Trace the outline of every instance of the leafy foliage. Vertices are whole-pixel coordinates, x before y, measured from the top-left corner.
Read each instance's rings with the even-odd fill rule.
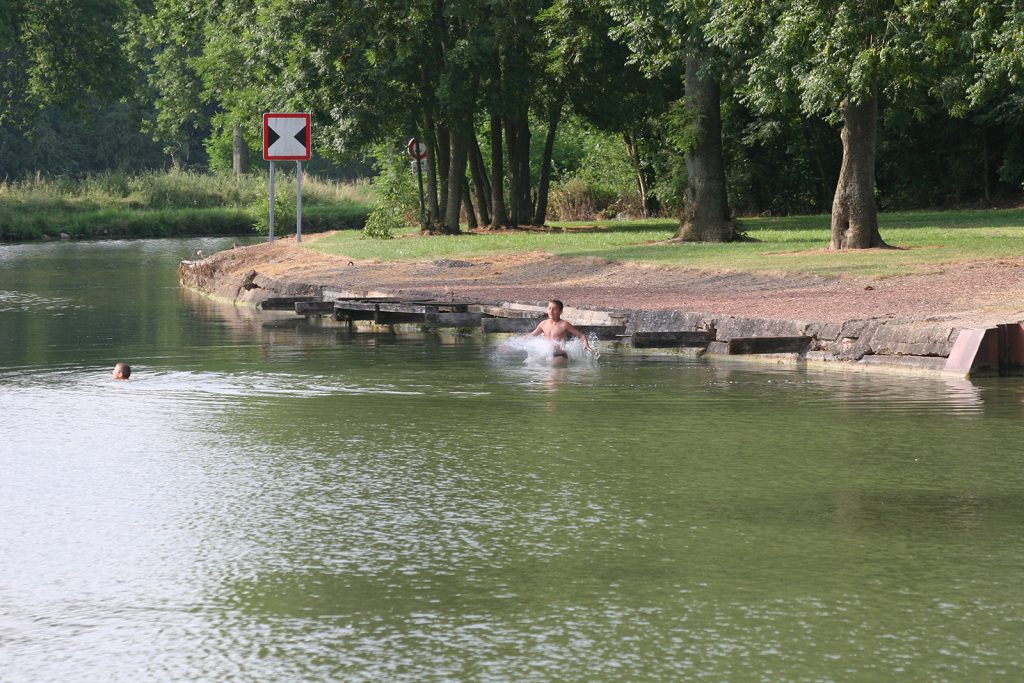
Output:
[[[363,229],[364,236],[375,239],[392,239],[397,231],[417,222],[418,201],[416,184],[410,171],[410,165],[402,150],[383,144],[375,147],[375,156],[377,160],[379,172],[374,181],[376,200]]]

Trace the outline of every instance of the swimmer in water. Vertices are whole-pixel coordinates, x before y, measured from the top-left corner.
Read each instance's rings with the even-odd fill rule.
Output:
[[[129,365],[123,362],[118,362],[115,366],[112,372],[112,376],[114,379],[125,380],[129,379],[131,373],[131,369]]]
[[[544,338],[553,343],[554,347],[554,361],[564,361],[568,359],[568,354],[564,346],[570,336],[576,336],[581,340],[586,350],[593,354],[593,350],[590,346],[588,340],[576,327],[561,319],[561,314],[564,307],[560,300],[552,299],[548,303],[547,307],[548,319],[541,322],[528,336],[535,336],[543,334]]]

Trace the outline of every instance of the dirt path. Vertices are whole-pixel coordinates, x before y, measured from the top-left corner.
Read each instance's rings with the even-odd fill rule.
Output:
[[[512,301],[541,304],[554,296],[575,307],[606,309],[678,310],[764,318],[828,322],[885,317],[903,320],[952,320],[977,324],[1024,320],[1024,256],[1009,259],[947,263],[928,273],[878,279],[862,277],[783,276],[736,272],[709,272],[661,266],[615,263],[601,260],[557,257],[541,252],[497,257],[380,263],[326,255],[297,246],[291,238],[221,252],[196,265],[199,286],[227,298],[238,298],[242,281],[255,270],[260,288],[295,294],[305,286],[326,286],[334,289],[387,291],[399,295],[443,297],[486,302]],[[243,298],[256,298],[242,289]]]

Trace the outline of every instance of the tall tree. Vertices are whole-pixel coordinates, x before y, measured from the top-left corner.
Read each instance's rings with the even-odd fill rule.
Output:
[[[748,79],[744,93],[747,102],[764,112],[780,111],[791,96],[797,98],[803,111],[841,124],[842,164],[833,199],[830,248],[836,250],[886,246],[878,226],[875,179],[879,103],[913,108],[915,100],[927,94],[938,56],[954,37],[941,22],[936,22],[932,0],[883,0],[856,4],[841,0],[725,0],[718,8],[709,29],[718,44],[728,50],[746,55],[745,68]]]
[[[628,42],[636,60],[650,73],[657,73],[682,61],[685,73],[684,119],[686,124],[681,130],[685,152],[687,182],[679,228],[674,239],[678,241],[731,241],[739,236],[729,208],[725,178],[725,163],[721,123],[721,75],[724,63],[716,48],[708,42],[705,32],[710,18],[717,7],[716,0],[609,0],[612,13],[621,26],[615,32]]]

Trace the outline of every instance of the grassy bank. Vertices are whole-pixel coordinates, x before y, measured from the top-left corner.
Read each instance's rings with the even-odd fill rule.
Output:
[[[266,203],[268,191],[267,177],[253,175],[240,177],[179,172],[155,172],[134,176],[113,173],[72,180],[62,179],[0,183],[0,240],[31,240],[68,234],[74,237],[143,237],[185,235],[250,234],[255,231],[258,217]],[[363,225],[372,201],[368,187],[339,184],[305,176],[303,184],[303,230],[311,232],[338,229],[360,229]],[[294,202],[294,179],[278,174],[278,187],[284,202]],[[285,227],[283,223],[276,228],[279,235],[294,232],[294,223]]]
[[[674,220],[660,220],[555,224],[563,229],[559,232],[512,232],[450,236],[420,236],[410,229],[396,239],[386,241],[366,240],[356,233],[341,233],[310,243],[310,248],[355,258],[389,260],[424,258],[456,258],[460,256],[494,256],[516,252],[541,251],[562,255],[704,269],[815,273],[828,275],[857,274],[885,277],[931,269],[950,261],[1018,257],[1024,250],[1024,209],[933,212],[900,212],[880,215],[881,235],[894,248],[837,252],[828,252],[830,219],[828,215],[745,219],[742,224],[753,241],[727,244],[666,244],[677,228]]]

